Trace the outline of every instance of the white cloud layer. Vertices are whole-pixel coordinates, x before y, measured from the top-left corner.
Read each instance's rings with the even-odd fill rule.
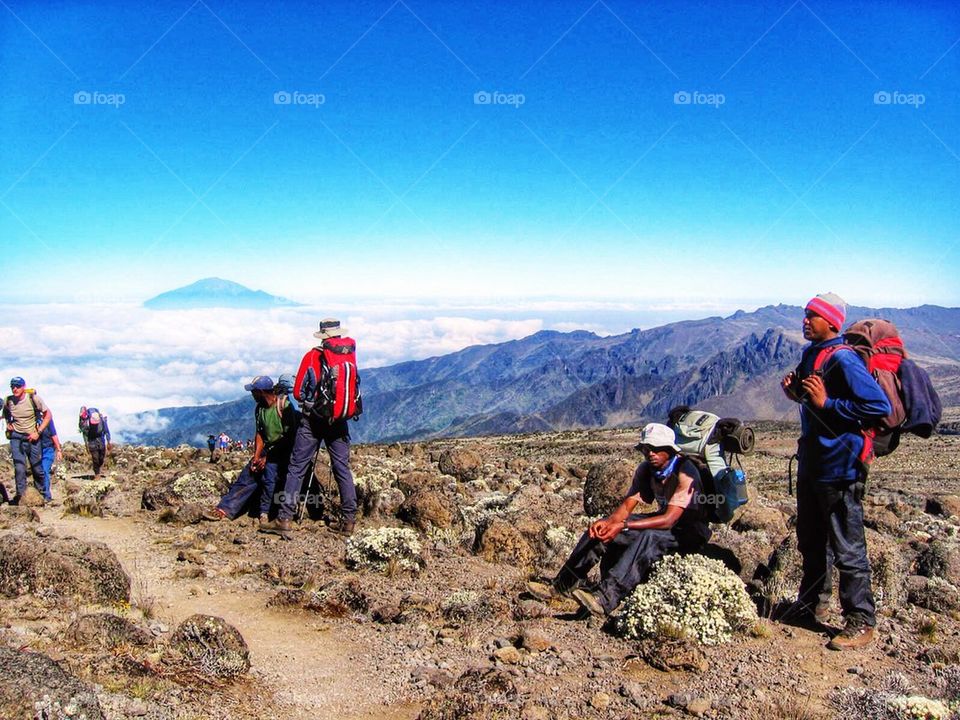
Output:
[[[94,405],[111,417],[111,431],[121,432],[133,413],[167,407],[221,402],[241,397],[243,384],[257,374],[295,373],[302,354],[315,343],[312,334],[321,316],[337,316],[358,341],[358,359],[363,369],[450,353],[471,345],[496,343],[521,338],[543,329],[586,329],[605,335],[635,327],[644,310],[623,302],[584,302],[524,301],[460,303],[439,307],[423,302],[389,302],[381,299],[376,302],[276,309],[266,311],[215,309],[168,311],[149,311],[138,305],[0,305],[0,378],[4,383],[12,376],[21,374],[51,407],[62,439],[77,439],[76,416],[80,405]]]

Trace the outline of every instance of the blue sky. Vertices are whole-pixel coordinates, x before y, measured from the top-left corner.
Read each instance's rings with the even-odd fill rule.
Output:
[[[746,307],[780,301],[801,303],[813,293],[831,288],[858,305],[959,304],[960,8],[950,3],[797,2],[751,3],[658,2],[440,3],[413,0],[349,3],[141,2],[0,2],[0,232],[8,265],[30,271],[5,274],[0,301],[138,300],[211,274],[312,303],[347,296],[621,298]]]

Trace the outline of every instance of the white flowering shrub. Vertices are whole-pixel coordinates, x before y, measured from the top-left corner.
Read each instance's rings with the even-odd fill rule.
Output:
[[[380,465],[376,466],[360,466],[354,474],[355,483],[357,490],[368,495],[372,495],[387,489],[393,486],[397,480],[397,474],[389,468]]]
[[[874,688],[844,688],[832,693],[831,701],[838,712],[838,717],[856,718],[860,720],[944,720],[951,717],[956,708],[951,709],[946,703],[915,695],[909,679],[901,673],[891,673]]]
[[[546,546],[551,550],[554,556],[561,556],[566,557],[572,550],[578,538],[577,534],[563,526],[549,526],[545,533]]]
[[[417,572],[424,563],[421,544],[417,532],[409,528],[389,528],[384,527],[360,530],[346,542],[346,559],[349,566],[362,569],[371,569],[382,572],[392,565],[399,569]]]
[[[461,511],[467,526],[479,527],[494,517],[502,517],[510,514],[508,509],[511,499],[508,495],[498,493],[483,499],[471,506],[463,507]]]
[[[697,555],[684,556],[670,555],[658,562],[647,581],[636,588],[623,602],[616,623],[617,632],[624,637],[641,639],[666,635],[672,637],[679,635],[688,637],[706,645],[715,645],[729,641],[735,631],[745,630],[758,620],[756,610],[740,578],[724,566],[722,562]]]
[[[924,697],[915,695],[913,696],[899,696],[891,698],[886,701],[886,706],[895,720],[948,720],[952,715],[951,709],[944,703]]]
[[[64,508],[67,512],[90,516],[102,516],[104,512],[102,501],[116,486],[114,482],[107,480],[100,480],[85,483],[75,492],[68,495],[64,502]]]
[[[210,476],[199,472],[192,472],[179,476],[173,483],[173,491],[186,502],[198,502],[220,494],[219,482]]]

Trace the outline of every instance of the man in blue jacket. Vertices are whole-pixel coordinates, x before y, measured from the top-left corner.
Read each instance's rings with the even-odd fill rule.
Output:
[[[876,622],[864,528],[862,501],[866,476],[864,428],[874,424],[890,412],[890,403],[855,351],[844,346],[840,334],[845,318],[845,302],[833,292],[815,296],[806,306],[802,334],[811,344],[804,349],[798,368],[782,379],[782,389],[789,399],[800,404],[801,434],[798,444],[797,538],[804,569],[797,600],[798,619],[816,622],[820,616],[818,604],[828,580],[830,555],[839,573],[839,596],[846,627],[828,643],[833,650],[856,649],[872,642]]]

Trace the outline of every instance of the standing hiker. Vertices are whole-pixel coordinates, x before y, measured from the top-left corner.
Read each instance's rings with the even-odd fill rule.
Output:
[[[254,412],[256,431],[253,456],[215,508],[202,514],[204,520],[217,521],[225,518],[234,519],[240,515],[258,489],[260,493],[258,507],[261,526],[267,523],[277,483],[284,484],[294,436],[300,418],[283,393],[279,393],[270,377],[258,376],[243,388],[253,395],[257,407]]]
[[[560,595],[570,595],[589,613],[600,616],[610,614],[635,587],[646,579],[651,567],[665,555],[680,552],[697,552],[711,536],[703,501],[704,494],[698,470],[690,460],[681,455],[672,429],[663,424],[651,423],[644,427],[637,447],[645,458],[636,471],[626,497],[608,517],[594,521],[582,536],[555,578],[549,583],[529,582],[526,591],[543,601]],[[593,591],[579,588],[593,567],[600,563],[600,582]],[[648,503],[656,502],[657,510],[652,513],[634,514],[633,510],[641,501]]]
[[[210,455],[209,458],[209,463],[215,463],[215,452],[217,444],[217,439],[215,435],[209,434],[207,440],[207,444]]]
[[[91,458],[94,479],[99,480],[101,475],[102,467],[107,457],[110,448],[111,438],[107,416],[94,407],[82,406],[80,410],[79,419],[79,429]]]
[[[15,474],[16,495],[10,504],[18,504],[27,487],[27,469],[29,465],[36,490],[43,495],[44,489],[44,476],[42,462],[41,436],[52,419],[52,414],[44,402],[35,392],[27,390],[25,380],[17,375],[10,380],[11,395],[7,396],[5,400],[3,414],[6,424],[6,435],[10,442],[10,448]]]
[[[796,371],[787,374],[780,383],[786,397],[800,405],[801,433],[798,443],[797,513],[796,530],[803,568],[797,603],[788,611],[794,619],[817,625],[826,612],[821,599],[831,570],[828,557],[839,572],[839,596],[845,622],[845,628],[829,642],[828,647],[835,650],[855,649],[872,642],[876,621],[866,544],[862,500],[865,489],[866,469],[860,458],[865,442],[861,428],[887,415],[891,410],[889,401],[856,352],[843,344],[840,332],[845,319],[846,303],[834,293],[819,294],[807,303],[801,330],[808,342]]]
[[[262,532],[288,537],[292,529],[292,521],[303,482],[321,443],[325,445],[330,459],[332,472],[338,486],[341,504],[341,519],[331,528],[337,533],[350,536],[354,531],[357,506],[355,486],[349,463],[350,439],[348,419],[360,415],[361,407],[354,341],[343,335],[347,332],[336,319],[323,319],[314,337],[321,340],[321,345],[308,351],[303,358],[294,385],[294,395],[303,410],[296,435],[278,517],[260,528]]]
[[[47,426],[41,434],[41,459],[44,475],[44,487],[43,494],[46,501],[52,500],[51,490],[52,470],[54,462],[62,462],[62,448],[52,416]]]

